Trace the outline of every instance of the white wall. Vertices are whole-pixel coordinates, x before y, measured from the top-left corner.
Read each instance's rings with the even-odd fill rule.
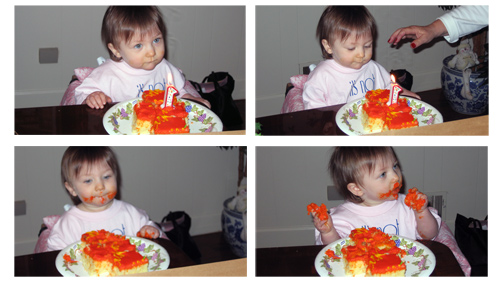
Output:
[[[220,218],[223,200],[236,195],[238,168],[238,149],[221,150],[217,147],[113,147],[119,161],[122,177],[121,199],[145,210],[151,219],[158,222],[171,211],[184,210],[192,217],[191,235],[195,235],[221,231]],[[15,200],[26,200],[27,215],[15,216],[15,255],[25,255],[33,252],[43,216],[62,214],[64,205],[72,203],[60,180],[60,162],[66,147],[15,147]]]
[[[320,47],[315,36],[316,26],[325,6],[256,6],[256,117],[279,114],[285,97],[285,87],[291,76],[299,74],[299,65],[314,62],[318,62],[322,60]],[[366,6],[377,22],[378,36],[374,46],[374,59],[388,70],[395,69],[406,69],[412,74],[414,79],[412,91],[421,91],[440,88],[440,73],[443,59],[447,56],[455,53],[455,49],[443,39],[434,43],[430,47],[413,51],[407,43],[398,48],[391,47],[387,42],[390,36],[397,28],[412,25],[427,25],[445,12],[436,6]]]
[[[97,67],[96,59],[101,56],[108,58],[108,53],[101,41],[100,32],[102,19],[108,6],[15,6],[15,104],[16,108],[58,105],[74,73],[74,69],[82,66]],[[230,73],[236,81],[233,99],[245,99],[245,6],[170,6],[161,8],[167,26],[168,36],[168,60],[185,73],[187,79],[200,82],[212,71],[225,71]],[[59,60],[57,64],[39,64],[38,55],[39,48],[47,48],[56,46],[59,50]]]
[[[327,201],[326,185],[333,185],[327,170],[329,160],[333,149],[325,147],[256,147],[256,247],[275,247],[314,244],[314,228],[305,208],[310,202],[324,203],[329,207],[339,206],[343,201]],[[414,187],[425,193],[441,191],[447,192],[446,223],[454,231],[454,221],[457,213],[470,217],[482,219],[488,214],[487,196],[488,188],[488,147],[394,147],[395,151],[402,166],[406,189]]]

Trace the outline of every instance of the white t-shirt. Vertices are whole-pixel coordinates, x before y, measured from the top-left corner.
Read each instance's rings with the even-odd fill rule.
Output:
[[[346,103],[358,99],[363,98],[366,92],[370,90],[381,89],[390,89],[390,74],[379,64],[372,60],[363,66],[358,70],[342,66],[332,59],[321,61],[316,68],[309,74],[307,82],[304,84],[303,95],[303,100],[305,109],[309,109]]]
[[[82,234],[91,231],[103,229],[118,235],[136,236],[137,233],[143,226],[148,225],[158,228],[154,222],[150,221],[148,216],[145,211],[139,209],[128,203],[115,199],[112,204],[108,209],[101,212],[89,212],[83,211],[74,206],[62,215],[52,229],[48,238],[47,243],[48,251],[60,250],[75,242],[80,241]],[[163,232],[159,228],[160,234]]]
[[[118,62],[108,59],[101,65],[93,70],[91,74],[75,89],[76,104],[80,104],[92,93],[98,91],[102,92],[111,98],[113,102],[120,102],[140,97],[145,90],[152,90],[156,89],[165,90],[166,86],[169,82],[167,80],[167,74],[172,74],[172,83],[179,92],[179,98],[188,92],[183,88],[186,81],[180,70],[164,59],[152,70],[135,69],[122,60]],[[189,93],[195,96],[200,96],[196,93]]]
[[[457,41],[461,37],[469,34],[479,30],[489,25],[489,10],[488,6],[460,6],[452,10],[437,19],[442,21],[445,26],[447,30],[449,35],[444,37],[448,42],[453,43]]]
[[[370,207],[364,206],[350,202],[346,202],[335,208],[331,209],[330,214],[335,228],[340,237],[344,238],[348,237],[352,230],[356,228],[364,228],[375,227],[388,234],[397,235],[415,240],[423,238],[419,236],[417,229],[417,224],[414,211],[404,204],[405,195],[399,193],[398,200],[387,201],[376,206]],[[435,209],[430,208],[431,213],[436,219],[439,227],[441,223],[441,219],[438,215]],[[315,230],[316,245],[323,245],[319,231]]]

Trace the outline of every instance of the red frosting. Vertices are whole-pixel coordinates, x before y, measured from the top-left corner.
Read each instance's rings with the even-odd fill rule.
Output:
[[[321,221],[327,220],[328,218],[328,212],[327,208],[325,204],[321,204],[321,206],[318,206],[318,205],[314,203],[310,203],[307,207],[308,214],[309,216],[312,212],[316,213],[316,214]]]
[[[405,253],[404,251],[396,246],[395,241],[390,238],[392,237],[373,227],[368,229],[362,228],[353,229],[350,235],[351,242],[348,246],[344,246],[341,250],[344,258],[349,262],[362,261],[369,266],[366,268],[373,274],[382,274],[394,271],[398,271],[406,268],[405,264],[401,261],[401,257],[404,257]]]
[[[130,241],[124,236],[116,235],[104,230],[100,230],[96,231],[92,231],[82,234],[81,241],[86,243],[86,247],[82,251],[95,261],[107,261],[120,269],[118,270],[125,270],[149,263],[148,259],[136,251],[136,246],[130,243]]]
[[[411,188],[405,198],[405,204],[413,209],[417,211],[420,211],[424,205],[426,201],[424,198],[422,198],[418,199],[418,194],[421,194],[421,192],[419,192],[417,188],[413,187],[415,188]]]
[[[399,98],[398,103],[388,106],[387,104],[391,90],[387,90],[377,89],[379,90],[368,91],[364,97],[368,100],[363,105],[363,109],[370,118],[380,118],[385,119],[385,123],[389,130],[406,128],[418,126],[418,121],[412,116],[411,112],[412,108],[408,106],[406,98]]]
[[[375,102],[384,103],[386,104],[389,100],[390,90],[384,89],[378,89],[376,90],[369,91],[365,94],[365,98],[370,101]]]
[[[188,114],[186,111],[184,102],[180,101],[173,95],[172,105],[161,108],[164,100],[164,95],[165,91],[161,90],[148,90],[143,93],[142,100],[133,107],[136,114],[137,120],[145,120],[150,121],[153,125],[153,130],[155,134],[189,133],[190,132],[188,124],[186,121]]]

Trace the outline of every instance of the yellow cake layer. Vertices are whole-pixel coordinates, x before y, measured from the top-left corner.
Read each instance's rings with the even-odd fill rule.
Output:
[[[385,119],[383,118],[377,118],[369,117],[364,110],[363,110],[361,115],[363,127],[366,132],[375,133],[383,131],[385,126]]]
[[[140,266],[126,270],[120,271],[118,267],[114,267],[110,262],[106,261],[96,261],[82,251],[81,261],[83,267],[90,276],[104,277],[107,276],[116,276],[129,274],[138,273],[148,272],[148,264],[144,264]]]
[[[346,276],[351,277],[364,277],[366,276],[367,266],[364,261],[360,261],[348,262],[344,259],[345,270]]]

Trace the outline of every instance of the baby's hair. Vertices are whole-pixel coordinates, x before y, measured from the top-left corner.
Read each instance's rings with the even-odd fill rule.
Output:
[[[117,58],[107,46],[111,42],[116,49],[119,45],[119,41],[129,42],[133,37],[136,31],[142,34],[151,34],[157,27],[160,31],[166,43],[167,30],[162,15],[158,8],[154,6],[110,6],[105,13],[102,24],[101,34],[101,38],[109,53],[110,57],[113,61],[118,61],[122,58]]]
[[[104,162],[111,168],[116,178],[118,188],[120,185],[120,173],[117,159],[113,151],[108,147],[69,147],[65,152],[62,158],[61,165],[61,178],[63,187],[67,181],[71,185],[73,185],[72,181],[77,178],[81,171],[82,168],[86,163],[89,170],[91,166]]]
[[[367,35],[371,35],[374,41],[376,37],[376,25],[375,20],[369,11],[363,6],[329,6],[324,11],[318,23],[316,33],[322,52],[324,58],[329,60],[333,56],[326,51],[322,43],[323,39],[327,40],[331,46],[336,39],[344,42],[351,34],[355,34],[357,38]]]
[[[361,203],[363,200],[349,191],[347,187],[349,183],[353,183],[360,184],[363,174],[367,172],[370,173],[375,169],[376,164],[389,158],[393,158],[397,159],[395,152],[391,147],[336,147],[330,159],[329,166],[329,171],[335,186],[347,201],[350,201],[356,203]]]

